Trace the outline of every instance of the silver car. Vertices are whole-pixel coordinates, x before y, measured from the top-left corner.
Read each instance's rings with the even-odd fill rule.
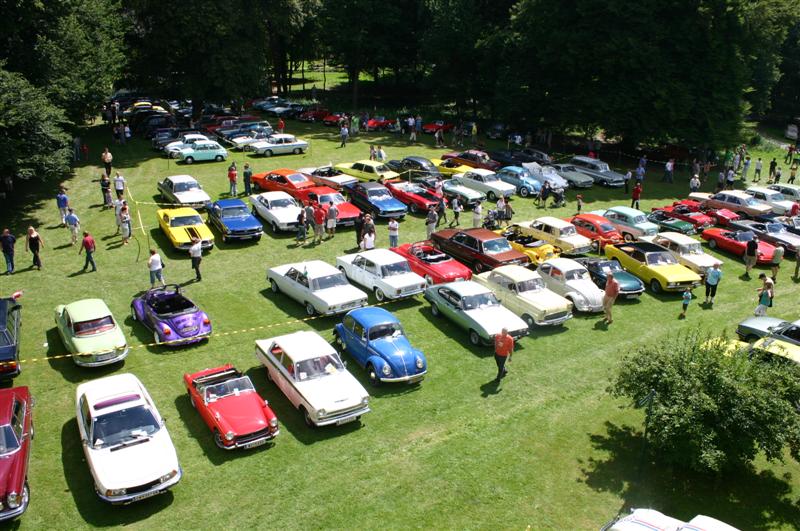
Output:
[[[300,154],[305,152],[308,148],[308,143],[295,137],[296,136],[285,134],[273,134],[263,140],[249,144],[245,148],[245,150],[269,157],[274,155],[287,154]]]

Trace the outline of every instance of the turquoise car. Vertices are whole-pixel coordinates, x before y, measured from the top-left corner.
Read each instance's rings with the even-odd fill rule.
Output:
[[[197,141],[192,146],[181,149],[178,154],[178,158],[186,164],[191,164],[196,161],[208,161],[212,160],[217,162],[226,160],[228,156],[227,150],[218,143],[214,141]]]
[[[589,213],[605,217],[617,230],[623,237],[625,241],[633,241],[642,236],[653,236],[658,233],[659,227],[655,224],[649,221],[645,213],[639,210],[623,206],[616,206],[606,210],[597,210]]]

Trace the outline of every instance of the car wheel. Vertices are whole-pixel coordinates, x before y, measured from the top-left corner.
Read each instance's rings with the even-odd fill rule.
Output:
[[[654,279],[650,281],[650,288],[653,293],[657,294],[662,292],[663,290],[661,285],[658,280]]]
[[[708,242],[709,248],[714,249],[718,248],[717,247],[717,243],[714,239],[710,239]]]
[[[334,330],[333,337],[333,342],[336,348],[342,351],[346,348],[343,341],[338,331]]]
[[[194,161],[193,157],[189,156],[184,159],[184,162],[187,164],[192,164]]]
[[[526,323],[529,328],[534,328],[535,324],[536,324],[533,318],[528,314],[523,314],[522,317],[523,321]]]
[[[280,291],[280,289],[278,285],[274,279],[270,279],[270,287],[273,293],[279,293]]]
[[[409,205],[409,209],[412,214],[417,214],[418,212],[418,208],[416,204],[412,203]]]
[[[306,312],[308,316],[313,316],[316,314],[316,310],[313,305],[309,304],[311,303],[306,302],[305,307]]]
[[[598,254],[600,250],[599,247],[599,241],[597,240],[592,240],[591,243],[591,248],[593,252],[598,252]]]
[[[476,346],[480,346],[481,344],[481,339],[478,333],[477,332],[473,330],[469,330],[469,340],[472,345]]]
[[[132,321],[138,321],[137,316],[133,305],[131,303],[131,317]]]
[[[519,191],[519,195],[524,198],[528,197],[530,195],[530,191],[525,187],[521,187]]]
[[[262,154],[266,157],[271,157],[273,154],[272,150],[267,150]]]
[[[441,313],[438,307],[435,303],[431,303],[431,307],[430,307],[432,315],[435,317],[440,317]]]
[[[215,429],[214,432],[214,441],[217,446],[221,449],[226,449],[225,445],[224,444],[223,439],[219,431]]]
[[[481,262],[477,261],[473,264],[473,271],[477,274],[481,274],[484,270],[484,266]]]
[[[162,343],[161,339],[158,333],[154,331],[154,344],[159,345]]]
[[[305,424],[309,427],[312,428],[316,427],[312,419],[307,410],[303,407],[300,408],[302,414],[303,414]]]
[[[386,296],[380,288],[375,288],[375,296],[378,301],[379,302],[383,302],[386,300]]]
[[[634,241],[634,237],[632,234],[628,233],[623,233],[623,238],[625,242],[632,242]]]
[[[297,155],[301,154],[302,152],[303,151],[299,148],[295,148],[293,151],[294,154]]]
[[[224,160],[224,158],[222,155],[218,155],[214,157],[216,162],[220,162]]]
[[[487,194],[487,197],[489,201],[495,202],[497,199],[497,197],[495,193],[491,191],[490,190]]]
[[[430,286],[434,284],[434,282],[431,276],[427,274],[424,276],[426,283],[427,284],[425,285]]]
[[[381,383],[376,370],[372,364],[368,364],[366,369],[367,369],[368,378],[371,385],[376,387],[380,385]]]
[[[274,234],[278,234],[279,232],[279,228],[276,222],[272,221],[274,222],[271,222],[270,227],[272,231]]]

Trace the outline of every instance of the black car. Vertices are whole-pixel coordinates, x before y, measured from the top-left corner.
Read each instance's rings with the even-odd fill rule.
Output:
[[[402,178],[409,179],[420,177],[432,177],[434,178],[441,177],[441,174],[437,167],[428,159],[424,157],[414,156],[410,156],[400,160],[391,160],[386,163],[387,167],[401,175]]]
[[[0,379],[12,378],[20,374],[19,351],[21,319],[21,307],[14,298],[0,298]]]
[[[761,240],[776,246],[780,246],[790,253],[796,253],[800,248],[800,235],[790,232],[784,224],[777,221],[765,222],[761,222],[753,220],[738,220],[730,223],[730,226],[739,230],[750,231],[756,234]]]
[[[577,258],[576,261],[584,266],[588,271],[593,282],[601,289],[605,289],[608,274],[611,273],[619,284],[620,288],[619,295],[624,298],[635,298],[642,294],[645,288],[643,283],[640,279],[624,270],[618,261],[605,258]]]
[[[491,151],[487,153],[491,159],[499,163],[504,167],[511,166],[520,166],[523,161],[519,160],[512,151],[502,150],[504,151]]]
[[[174,135],[153,142],[153,148],[158,150],[162,150],[169,144],[173,142],[181,140],[185,135],[194,134],[206,134],[196,129],[176,129]]]

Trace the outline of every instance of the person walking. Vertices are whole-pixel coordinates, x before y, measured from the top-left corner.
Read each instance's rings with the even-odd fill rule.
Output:
[[[645,175],[646,170],[644,166],[638,166],[636,170],[636,172],[635,179],[637,183],[640,183],[644,181]]]
[[[629,192],[629,183],[632,177],[632,171],[628,170],[624,176],[623,178],[624,186],[624,193],[627,195]]]
[[[582,194],[577,194],[576,197],[576,215],[580,215],[582,213],[583,203],[583,198]]]
[[[772,260],[770,264],[772,276],[771,277],[773,283],[777,283],[777,279],[778,273],[780,269],[780,265],[783,259],[785,254],[785,250],[783,246],[777,245],[776,244],[773,254]]]
[[[742,169],[741,173],[743,182],[746,182],[748,176],[749,170],[751,164],[751,160],[750,155],[746,156],[742,164]]]
[[[191,259],[191,267],[195,272],[196,277],[194,281],[199,282],[202,280],[202,277],[200,269],[200,265],[202,261],[202,241],[198,238],[193,238],[189,250],[189,255]]]
[[[81,245],[78,253],[79,255],[85,250],[85,262],[82,271],[85,273],[90,264],[92,267],[92,272],[98,271],[93,257],[96,247],[95,241],[88,231],[84,231]]]
[[[13,274],[15,269],[14,264],[14,249],[16,241],[16,237],[12,234],[8,228],[5,228],[0,236],[0,247],[2,250],[6,265],[6,275],[10,275]]]
[[[356,241],[356,249],[360,248],[361,241],[363,233],[365,215],[363,212],[359,212],[359,214],[354,223],[354,230]]]
[[[481,202],[477,202],[473,208],[472,212],[472,216],[473,228],[477,228],[481,227],[482,221],[482,206]]]
[[[794,274],[793,278],[796,280],[800,280],[800,253],[795,252],[795,265]],[[13,257],[13,245],[12,247],[12,259]],[[4,253],[5,251],[5,246],[4,248]]]
[[[100,179],[100,184],[102,196],[102,210],[112,207],[111,182],[108,176],[104,172]]]
[[[763,165],[763,163],[761,157],[759,157],[756,161],[754,167],[754,177],[753,182],[759,182],[761,178],[761,173]]]
[[[798,163],[795,161],[790,168],[790,175],[788,180],[787,181],[788,184],[794,184],[796,177],[798,169]]]
[[[729,166],[726,175],[726,188],[729,190],[733,190],[735,185],[735,172],[733,166]]]
[[[374,145],[370,145],[369,148],[369,160],[373,161],[376,160],[376,149]]]
[[[113,156],[107,147],[105,147],[103,152],[101,155],[101,161],[103,164],[106,174],[110,176],[112,170]]]
[[[277,128],[279,134],[283,134],[285,130],[285,123],[282,117],[278,119]]]
[[[439,174],[434,182],[434,191],[436,196],[440,198],[444,197],[443,188],[443,180],[441,176]]]
[[[417,139],[417,131],[415,125],[415,121],[412,115],[408,119],[408,127],[410,132],[409,141],[414,143]]]
[[[620,284],[610,271],[605,282],[605,284],[603,301],[604,321],[607,325],[613,323],[612,309],[620,291]]]
[[[42,267],[42,262],[40,256],[40,252],[44,247],[44,241],[40,234],[36,230],[33,226],[29,226],[27,230],[26,241],[26,251],[29,249],[33,256],[32,268],[33,267],[40,271]]]
[[[426,233],[427,239],[430,239],[432,234],[435,230],[437,226],[438,222],[438,217],[435,206],[431,205],[429,208],[428,213],[426,217]]]
[[[686,288],[682,295],[682,310],[680,316],[679,314],[679,319],[685,319],[687,310],[692,300],[692,291],[693,287],[690,286]]]
[[[767,312],[767,309],[773,305],[774,291],[774,283],[764,273],[760,273],[759,278],[762,282],[762,286],[756,290],[757,296],[758,304],[754,312],[754,316],[766,316]]]
[[[472,124],[471,131],[471,141],[473,145],[477,145],[477,139],[478,131],[477,122],[473,122]]]
[[[346,147],[347,142],[349,135],[349,130],[345,124],[342,124],[341,128],[340,129],[340,135],[341,141],[340,148],[342,148]]]
[[[782,167],[778,166],[775,171],[773,183],[777,185],[780,181],[782,174]]]
[[[330,201],[329,206],[326,213],[326,232],[328,235],[329,239],[334,237],[336,230],[338,213],[338,209],[332,201]]]
[[[126,201],[123,199],[119,215],[122,234],[123,245],[128,245],[132,233],[131,218],[129,208]]]
[[[69,199],[66,193],[66,188],[61,187],[56,197],[56,202],[60,217],[62,227],[66,226],[65,219],[68,212],[69,204]]]
[[[305,208],[301,208],[297,218],[297,225],[296,246],[306,245],[307,241],[307,224],[306,213]]]
[[[639,205],[642,192],[642,186],[641,182],[637,182],[632,191],[631,194],[632,199],[631,204],[631,208],[639,209]]]
[[[125,194],[126,181],[124,177],[117,171],[114,178],[114,188],[118,199],[122,199]]]
[[[80,221],[78,217],[74,212],[74,209],[70,207],[66,216],[64,220],[67,228],[69,229],[71,237],[71,245],[75,245],[78,239],[80,227]]]
[[[723,274],[719,263],[715,263],[713,266],[706,269],[705,282],[705,304],[710,304],[713,306],[718,286]]]
[[[238,171],[234,163],[229,167],[227,175],[229,182],[229,195],[232,197],[236,197],[238,194],[237,186],[238,178]]]
[[[507,375],[508,371],[506,366],[510,359],[515,345],[514,338],[508,334],[508,330],[504,327],[499,334],[495,335],[494,340],[494,355],[497,368],[497,375],[494,382],[498,383]]]
[[[163,262],[160,256],[155,249],[150,249],[150,256],[147,262],[149,272],[151,288],[154,288],[156,281],[159,281],[162,287],[166,286],[163,276]]]
[[[513,216],[515,213],[511,203],[511,196],[505,202],[505,206],[503,214],[504,220],[508,226],[512,220]]]
[[[744,256],[744,260],[746,268],[744,276],[748,279],[750,278],[750,272],[757,262],[758,252],[758,244],[759,240],[757,236],[755,236],[747,242]]]
[[[453,218],[449,225],[451,227],[456,226],[460,226],[460,213],[464,210],[457,196],[454,196],[450,203],[450,206],[453,212]]]
[[[447,210],[446,203],[444,197],[440,197],[437,206],[437,228],[439,223],[442,222],[448,223],[447,214]]]
[[[505,220],[506,210],[506,202],[505,197],[501,195],[497,200],[495,205],[496,219],[501,227]]]
[[[387,156],[385,150],[379,145],[376,152],[376,159],[381,162],[386,162],[387,158]]]
[[[694,174],[690,180],[689,182],[690,192],[691,193],[698,192],[700,188],[701,184],[698,174]]]
[[[784,159],[784,163],[788,164],[792,162],[794,153],[796,149],[795,145],[794,145],[790,143],[787,147],[787,151],[786,155]]]
[[[769,164],[769,168],[768,181],[770,182],[773,180],[777,164],[776,158],[773,158]]]
[[[394,248],[399,246],[399,223],[396,218],[391,218],[388,223],[389,248]]]
[[[323,239],[324,231],[326,220],[326,215],[324,210],[318,203],[313,206],[313,212],[315,227],[315,242],[318,244],[322,243]]]
[[[252,169],[249,164],[250,163],[245,163],[243,169],[243,175],[244,191],[246,196],[250,196],[252,192],[252,173],[253,175]]]

